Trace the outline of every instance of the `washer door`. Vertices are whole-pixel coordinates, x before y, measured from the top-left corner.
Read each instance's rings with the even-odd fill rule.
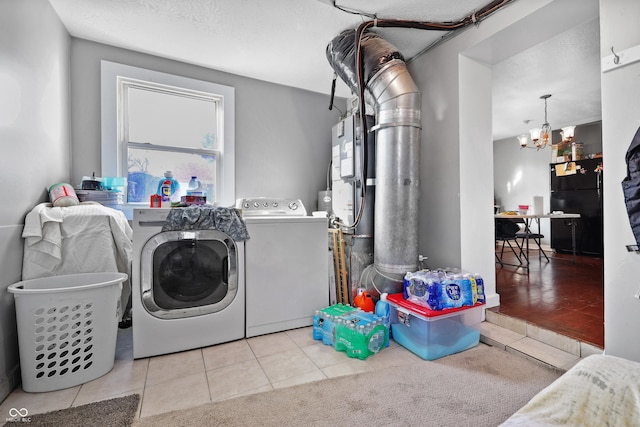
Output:
[[[237,248],[234,241],[227,234],[214,230],[195,230],[193,231],[174,231],[159,233],[147,241],[142,250],[141,257],[141,292],[142,304],[149,313],[156,317],[164,319],[172,319],[198,316],[221,311],[235,299],[238,291],[237,268]]]

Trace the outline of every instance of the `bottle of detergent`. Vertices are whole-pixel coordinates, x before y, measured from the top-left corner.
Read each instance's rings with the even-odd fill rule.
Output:
[[[354,299],[354,305],[360,308],[366,312],[374,312],[375,306],[371,295],[363,288],[359,288],[357,296]]]
[[[388,293],[382,293],[379,300],[375,306],[375,314],[379,317],[381,322],[385,327],[387,332],[385,333],[388,335],[390,328],[390,307],[387,301]],[[386,347],[390,346],[387,338]]]
[[[191,179],[188,184],[187,191],[187,195],[199,195],[200,187],[200,183],[196,176],[192,176]]]
[[[375,314],[382,319],[384,324],[388,327],[389,325],[390,309],[389,304],[387,301],[387,293],[382,293],[379,300],[375,305]]]
[[[172,201],[172,196],[179,194],[179,185],[178,181],[174,179],[172,171],[166,171],[164,174],[164,179],[160,180],[158,187],[157,194],[162,197],[162,202],[168,202]]]

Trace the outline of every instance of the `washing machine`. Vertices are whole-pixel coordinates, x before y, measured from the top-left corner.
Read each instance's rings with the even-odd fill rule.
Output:
[[[244,338],[245,321],[244,243],[235,241],[225,233],[215,230],[161,231],[170,209],[158,208],[134,209],[133,216],[132,314],[133,344],[134,359],[199,348]]]
[[[243,198],[236,202],[236,207],[242,210],[242,216],[248,231],[249,237],[245,244],[246,316],[246,337],[250,337],[288,330],[312,325],[314,312],[329,306],[328,231],[328,220],[326,215],[320,217],[308,216],[305,207],[299,199],[271,198]]]

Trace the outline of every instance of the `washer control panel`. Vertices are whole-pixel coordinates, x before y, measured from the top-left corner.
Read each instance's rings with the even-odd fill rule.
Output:
[[[242,216],[306,216],[307,214],[305,207],[300,199],[275,198],[260,197],[256,198],[252,198],[238,199],[236,203],[236,208],[242,210]]]

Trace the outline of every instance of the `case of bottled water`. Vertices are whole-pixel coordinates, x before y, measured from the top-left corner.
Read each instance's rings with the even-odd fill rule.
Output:
[[[363,360],[388,346],[389,340],[389,319],[374,313],[366,312],[361,309],[342,304],[336,304],[321,310],[317,311],[313,319],[313,338],[321,341],[326,345],[331,345],[338,351],[343,351],[351,358],[358,358]]]

